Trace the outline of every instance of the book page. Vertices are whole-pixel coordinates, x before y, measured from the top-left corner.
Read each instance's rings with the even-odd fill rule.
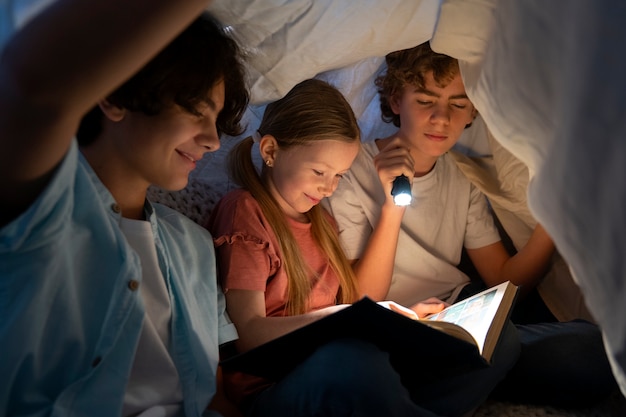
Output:
[[[482,353],[489,328],[497,312],[501,301],[504,295],[504,287],[500,286],[496,286],[452,305],[440,312],[427,317],[426,320],[441,321],[453,323],[462,327],[472,334],[478,345],[480,353]]]

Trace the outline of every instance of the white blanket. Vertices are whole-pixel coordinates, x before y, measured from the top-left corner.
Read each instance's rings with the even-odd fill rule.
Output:
[[[626,219],[624,213],[626,198],[626,59],[623,52],[626,35],[626,9],[620,2],[594,1],[585,2],[526,0],[505,0],[489,2],[473,0],[479,10],[482,6],[487,43],[484,52],[470,56],[462,65],[468,93],[498,141],[528,165],[531,175],[528,201],[534,215],[552,235],[559,250],[569,264],[575,278],[583,292],[591,312],[602,327],[608,353],[622,392],[626,395]],[[453,48],[442,47],[440,52],[453,53]]]

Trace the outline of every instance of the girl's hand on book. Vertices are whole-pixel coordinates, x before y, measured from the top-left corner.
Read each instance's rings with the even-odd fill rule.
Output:
[[[447,303],[434,297],[428,299],[418,303],[412,306],[411,309],[417,314],[419,318],[423,318],[432,314],[438,313],[439,312],[450,305]]]

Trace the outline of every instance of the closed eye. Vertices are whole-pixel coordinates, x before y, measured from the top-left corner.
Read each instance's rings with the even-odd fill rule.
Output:
[[[315,175],[319,176],[323,176],[324,174],[323,172],[313,169],[313,171],[315,174]]]

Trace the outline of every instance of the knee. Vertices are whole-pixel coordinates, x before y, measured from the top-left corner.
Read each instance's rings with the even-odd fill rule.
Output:
[[[388,353],[382,351],[373,344],[355,339],[339,339],[322,346],[300,366],[306,369],[306,373],[316,379],[321,385],[340,390],[348,386],[352,388],[360,387],[367,390],[371,385],[375,390],[380,388],[375,382],[391,377],[395,372],[390,364]]]
[[[544,323],[519,327],[522,351],[518,362],[507,378],[502,390],[507,395],[527,402],[548,404],[558,406],[578,406],[591,404],[606,396],[617,386],[610,367],[599,328],[595,325],[584,321]]]
[[[400,379],[399,375],[391,366],[388,353],[382,351],[370,343],[354,339],[343,339],[331,342],[317,350],[310,358],[298,368],[299,375],[293,375],[300,380],[306,379],[306,385],[316,392],[316,396],[321,403],[362,405],[368,403],[375,408],[400,397],[404,395],[408,398],[408,394]]]
[[[273,396],[268,398],[281,397],[280,406],[294,411],[291,415],[358,415],[369,416],[392,415],[412,415],[412,409],[416,407],[402,383],[398,374],[391,365],[388,354],[380,350],[373,344],[354,339],[340,339],[322,346],[272,389]]]

